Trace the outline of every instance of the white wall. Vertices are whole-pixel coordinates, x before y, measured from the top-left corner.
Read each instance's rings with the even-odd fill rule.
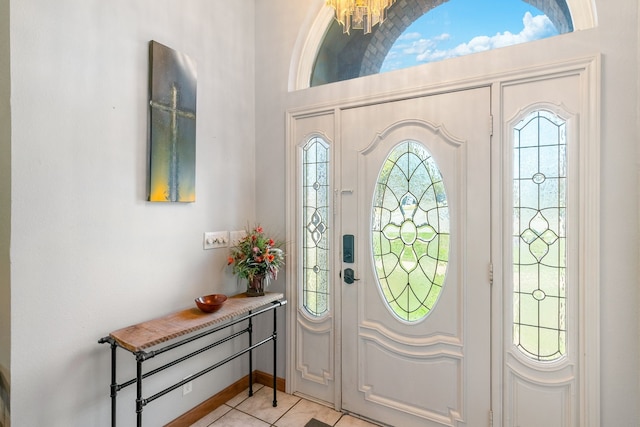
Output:
[[[114,330],[193,305],[194,297],[213,292],[236,293],[240,291],[231,275],[224,270],[227,252],[202,250],[202,232],[241,229],[254,221],[254,160],[255,112],[253,1],[191,0],[81,0],[13,0],[11,4],[11,146],[0,145],[3,168],[7,163],[5,155],[11,150],[12,225],[11,230],[11,328],[12,426],[109,426],[109,348],[96,340]],[[152,39],[191,56],[198,64],[197,134],[197,201],[192,204],[146,203],[148,44]],[[183,398],[178,390],[145,408],[145,425],[163,425],[244,375],[237,362],[194,384],[193,394]],[[0,172],[2,195],[0,210],[0,283],[5,284],[6,222],[5,172]],[[119,426],[134,425],[135,418],[132,389],[121,392]],[[0,99],[4,108],[6,87],[5,55],[0,55]],[[0,22],[6,21],[7,0],[0,3]],[[5,141],[7,121],[2,113],[0,131]],[[118,359],[123,370],[125,361],[133,365],[133,356]],[[0,53],[6,52],[4,31],[0,40]],[[0,286],[0,301],[9,293]]]
[[[638,90],[636,94],[637,103],[636,106],[636,129],[638,130],[635,135],[640,135],[640,72],[636,74],[637,80]],[[640,189],[640,148],[640,136],[636,136],[637,154],[636,152],[637,176],[638,181],[636,188]],[[640,6],[638,9],[638,24],[636,28],[637,32],[639,51],[640,51]],[[638,53],[636,60],[636,65],[640,71],[640,52]],[[638,270],[636,273],[637,277],[640,277],[640,258],[637,263]],[[638,289],[638,297],[637,306],[640,307],[640,285]],[[640,350],[638,353],[638,359],[637,366],[640,366]],[[640,342],[640,324],[638,328],[639,340]],[[640,235],[638,235],[638,244],[640,248]],[[640,374],[638,377],[639,387],[640,389]],[[640,315],[638,319],[640,323]],[[640,211],[640,204],[639,206],[639,213]],[[638,283],[640,284],[640,278]]]
[[[11,151],[10,92],[9,63],[9,0],[0,0],[0,374],[9,380],[10,366],[10,346],[11,342],[10,335],[11,294],[10,287],[10,255],[9,255],[11,227]],[[4,406],[0,398],[0,425],[3,421]]]
[[[636,118],[637,104],[638,47],[636,34],[638,26],[637,0],[618,0],[614,2],[599,0],[597,6],[600,26],[595,46],[603,51],[602,118],[602,136],[601,201],[602,205],[601,252],[601,368],[602,426],[635,425],[640,417],[638,378],[640,367],[638,363],[639,344],[638,339],[639,312],[636,303],[638,299],[638,206],[637,167],[638,131]]]
[[[601,252],[600,266],[601,270],[601,426],[633,426],[640,417],[639,361],[638,274],[638,140],[637,110],[638,96],[638,0],[596,0],[599,28],[581,31],[537,42],[459,59],[447,64],[435,64],[397,72],[390,77],[379,75],[285,94],[289,77],[289,62],[295,51],[296,41],[301,42],[324,4],[322,0],[298,2],[284,0],[256,1],[256,16],[265,17],[256,23],[257,29],[256,117],[256,127],[264,146],[257,146],[258,157],[269,159],[274,170],[285,169],[284,156],[285,128],[283,118],[287,108],[317,105],[340,98],[356,97],[375,91],[380,93],[441,82],[472,78],[481,75],[601,53],[603,57],[602,81]],[[267,191],[257,193],[257,206],[272,206],[265,210],[271,223],[284,230],[284,219],[279,210],[284,208],[285,199],[284,192]],[[276,184],[284,183],[284,176],[277,175]]]

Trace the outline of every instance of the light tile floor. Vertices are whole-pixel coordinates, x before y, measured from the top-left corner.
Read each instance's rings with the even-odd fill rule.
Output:
[[[277,407],[272,407],[273,389],[259,384],[254,386],[254,393],[253,397],[248,397],[248,389],[239,394],[195,423],[190,427],[232,427],[236,426],[247,427],[303,427],[313,418],[335,427],[376,427],[376,425],[348,415],[343,414],[323,405],[281,392],[277,392]]]

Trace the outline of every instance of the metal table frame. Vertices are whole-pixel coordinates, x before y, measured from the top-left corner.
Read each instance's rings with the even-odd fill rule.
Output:
[[[110,387],[111,407],[111,426],[116,427],[116,415],[117,395],[119,391],[131,385],[136,384],[136,404],[137,426],[142,427],[142,418],[143,410],[146,405],[191,381],[249,352],[249,396],[253,396],[253,363],[252,350],[273,340],[273,407],[277,406],[276,370],[277,366],[277,315],[276,308],[283,306],[288,302],[284,299],[278,299],[257,310],[249,310],[247,314],[215,327],[209,327],[194,335],[173,342],[160,348],[148,351],[142,350],[133,351],[123,346],[110,335],[99,339],[98,343],[109,343],[111,348],[111,383]],[[164,370],[243,335],[248,334],[249,342],[247,347],[172,385],[148,397],[143,397],[142,386],[143,380]],[[245,321],[248,321],[247,327],[212,343],[201,347],[190,353],[166,363],[150,371],[143,373],[143,363],[161,354],[195,341]],[[136,377],[121,383],[117,383],[116,351],[118,347],[133,354],[136,361]],[[254,344],[253,339],[253,318],[268,311],[273,311],[273,333],[266,338]]]

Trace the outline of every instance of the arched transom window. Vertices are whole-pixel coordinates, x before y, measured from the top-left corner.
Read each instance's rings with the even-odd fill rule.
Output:
[[[566,0],[507,0],[499,2],[482,2],[475,0],[398,0],[387,10],[387,20],[374,26],[371,33],[366,34],[361,30],[354,30],[345,35],[341,26],[336,20],[331,24],[318,51],[310,81],[310,86],[315,86],[412,66],[539,39],[573,31],[571,16]]]

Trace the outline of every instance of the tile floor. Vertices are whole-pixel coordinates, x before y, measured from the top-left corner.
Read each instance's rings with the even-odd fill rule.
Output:
[[[213,411],[190,427],[232,427],[236,426],[247,427],[303,427],[313,418],[335,427],[376,427],[376,425],[348,415],[343,414],[325,406],[289,394],[277,392],[277,407],[272,407],[273,393],[272,388],[258,384],[254,386],[254,393],[253,397],[248,397],[248,389]]]

